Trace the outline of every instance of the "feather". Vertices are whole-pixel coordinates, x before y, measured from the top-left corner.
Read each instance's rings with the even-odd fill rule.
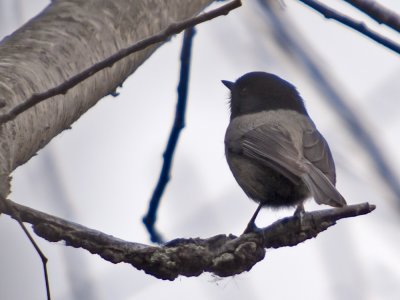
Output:
[[[335,187],[336,177],[333,159],[328,144],[312,123],[307,117],[294,112],[296,118],[286,118],[277,122],[270,118],[264,118],[264,124],[258,124],[246,132],[242,132],[239,141],[242,152],[247,157],[258,161],[268,167],[272,168],[296,184],[301,179],[308,188],[317,203],[340,207],[346,204],[345,200]]]

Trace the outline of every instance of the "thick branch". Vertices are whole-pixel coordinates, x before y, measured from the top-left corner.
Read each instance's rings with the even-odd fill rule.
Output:
[[[200,13],[212,0],[195,0],[191,1],[173,0],[164,1],[152,0],[60,0],[52,1],[48,7],[32,20],[0,42],[0,114],[5,114],[18,106],[32,95],[41,93],[60,85],[67,80],[117,52],[161,32],[173,24],[179,23]],[[81,82],[66,93],[40,103],[20,114],[15,119],[0,125],[0,195],[6,197],[9,192],[10,172],[28,160],[54,137],[67,128],[99,100],[112,92],[150,56],[162,44],[158,43],[131,54],[117,62],[111,67],[105,68]]]
[[[369,16],[373,19],[380,24],[384,24],[392,28],[398,32],[400,32],[400,16],[395,12],[387,8],[381,4],[376,1],[370,0],[344,0]]]
[[[192,27],[200,23],[208,21],[219,16],[226,15],[232,10],[241,6],[241,0],[235,0],[227,4],[211,11],[189,19],[171,24],[166,28],[157,34],[142,40],[126,48],[122,49],[105,59],[93,65],[58,85],[42,93],[35,93],[27,99],[14,107],[7,113],[0,115],[0,124],[12,120],[17,116],[28,109],[49,98],[53,97],[57,95],[66,94],[68,90],[74,87],[80,83],[103,69],[112,67],[117,62],[133,53],[144,49],[150,46],[158,43],[167,41],[172,35],[177,34],[184,30],[184,29]]]
[[[176,239],[162,246],[156,247],[132,242],[128,242],[78,224],[64,220],[18,204],[8,200],[0,200],[0,211],[15,218],[14,211],[18,211],[20,219],[33,225],[34,233],[51,242],[65,241],[68,246],[85,249],[94,254],[98,254],[104,259],[113,263],[126,262],[136,268],[161,279],[173,280],[180,275],[187,276],[197,276],[205,272],[210,272],[222,277],[230,276],[250,270],[255,264],[263,259],[265,255],[265,248],[277,248],[287,246],[294,246],[308,239],[315,237],[321,232],[333,225],[340,219],[367,214],[374,210],[375,206],[367,203],[352,205],[341,208],[323,210],[305,213],[301,222],[299,218],[295,216],[281,219],[271,225],[256,232],[237,237],[233,235],[219,235],[206,239]],[[8,205],[4,202],[8,201]]]

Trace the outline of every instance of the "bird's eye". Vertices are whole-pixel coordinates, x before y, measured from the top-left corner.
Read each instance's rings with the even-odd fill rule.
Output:
[[[248,88],[244,87],[245,88],[240,89],[240,95],[243,96],[248,94]]]

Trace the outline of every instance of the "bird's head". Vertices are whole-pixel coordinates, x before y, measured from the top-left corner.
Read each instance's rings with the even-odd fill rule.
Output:
[[[231,99],[230,103],[231,111],[231,119],[242,115],[255,113],[263,111],[283,109],[293,110],[303,114],[307,114],[303,101],[296,89],[293,85],[277,76],[266,72],[252,72],[244,75],[234,82],[222,80],[222,82],[231,92]]]

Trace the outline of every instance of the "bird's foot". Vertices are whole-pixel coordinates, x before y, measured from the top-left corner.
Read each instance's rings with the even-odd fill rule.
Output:
[[[259,229],[255,224],[254,222],[249,222],[246,228],[243,233],[244,234],[255,232],[259,231]]]
[[[301,215],[304,215],[305,211],[303,203],[299,204],[298,204],[294,213],[294,216],[301,217]]]
[[[255,212],[249,222],[244,232],[242,233],[244,234],[258,231],[259,229],[255,224],[255,220],[257,216],[263,205],[264,204],[260,203],[257,208]]]
[[[303,203],[302,203],[298,205],[294,213],[294,216],[299,218],[300,224],[301,229],[305,229],[305,223],[304,219],[305,211]]]

